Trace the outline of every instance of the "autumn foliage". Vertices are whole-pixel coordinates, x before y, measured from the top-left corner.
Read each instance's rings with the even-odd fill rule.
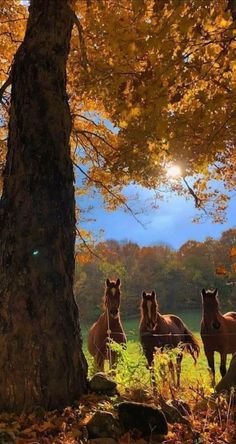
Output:
[[[200,292],[202,288],[218,288],[221,296],[221,304],[233,310],[236,302],[235,284],[236,276],[235,256],[236,230],[232,229],[222,233],[221,237],[218,241],[210,237],[203,242],[189,240],[176,251],[167,245],[146,246],[142,247],[135,243],[126,241],[122,243],[112,240],[94,246],[90,253],[84,244],[78,252],[78,260],[76,264],[75,293],[83,318],[94,318],[100,312],[101,300],[104,290],[104,283],[107,276],[114,279],[118,276],[122,279],[122,309],[125,317],[139,316],[140,295],[143,289],[156,289],[162,312],[186,309],[199,309],[201,305]]]
[[[110,0],[32,1],[29,22],[27,2],[18,0],[0,0],[0,174],[4,176],[4,206],[1,201],[1,280],[1,404],[9,410],[32,409],[39,401],[45,406],[61,406],[74,397],[75,390],[81,384],[80,395],[86,388],[86,364],[82,353],[77,312],[72,289],[73,280],[75,223],[73,178],[71,160],[78,175],[77,188],[77,218],[80,223],[84,215],[79,200],[80,194],[99,191],[108,209],[121,205],[130,211],[130,206],[122,192],[125,185],[134,182],[157,191],[157,199],[168,189],[193,198],[195,206],[216,221],[221,221],[235,185],[235,85],[236,9],[234,0],[185,0]],[[235,231],[224,234],[218,243],[210,239],[201,244],[189,241],[177,253],[166,247],[140,247],[134,244],[108,243],[109,256],[104,245],[96,246],[96,258],[85,264],[79,264],[76,288],[85,299],[84,315],[88,309],[87,301],[97,304],[95,297],[100,299],[105,274],[120,275],[124,286],[124,305],[127,315],[137,307],[141,288],[152,286],[161,294],[163,308],[174,301],[194,306],[199,293],[199,285],[212,286],[226,278],[234,292],[235,254]],[[83,433],[86,415],[84,405],[89,405],[88,413],[100,403],[88,398],[77,407],[55,412],[37,411],[29,415],[1,415],[1,428],[15,434],[7,440],[19,443],[64,443],[87,442]],[[207,401],[194,417],[193,426],[207,442],[228,441],[233,435],[229,404],[211,413]],[[169,442],[194,442],[194,431],[175,424],[170,431]],[[179,164],[182,176],[172,181],[167,177],[166,170],[170,164]],[[221,181],[225,188],[223,192],[216,189],[214,180]],[[40,80],[38,85],[32,72],[35,66]],[[132,442],[129,434],[121,439],[121,443]],[[12,137],[8,140],[9,110]],[[84,242],[83,232],[77,227],[80,240]],[[59,96],[58,110],[53,104]],[[70,47],[66,78],[65,67]],[[48,120],[44,109],[50,110]],[[52,163],[55,174],[50,175]],[[59,28],[61,33],[52,32]],[[38,54],[46,56],[37,59]],[[18,222],[24,220],[24,227]]]
[[[156,188],[161,184],[175,191],[194,197],[196,207],[203,208],[216,220],[222,219],[229,197],[226,192],[219,192],[212,184],[210,189],[206,184],[211,178],[223,181],[226,189],[231,190],[235,187],[235,83],[236,67],[234,54],[236,46],[233,2],[229,0],[215,1],[144,0],[100,1],[80,1],[72,0],[71,7],[75,13],[68,69],[68,92],[73,124],[71,136],[71,153],[79,175],[83,180],[83,189],[98,188],[109,208],[125,204],[126,200],[121,190],[131,179],[150,188]],[[0,43],[1,53],[0,78],[2,102],[1,107],[2,120],[0,157],[3,167],[6,150],[7,116],[10,89],[3,86],[9,77],[13,56],[23,37],[28,9],[18,1],[2,1],[0,20],[1,26]],[[171,162],[180,164],[183,179],[194,174],[196,178],[191,192],[183,180],[169,181],[166,175],[166,168]]]

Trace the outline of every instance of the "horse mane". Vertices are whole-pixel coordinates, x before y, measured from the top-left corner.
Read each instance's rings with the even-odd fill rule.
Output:
[[[144,315],[143,303],[144,301],[143,297],[141,298],[140,307],[139,305],[141,314],[141,319],[143,319]],[[155,304],[156,306],[156,310],[159,314],[159,305],[157,301],[156,296],[155,299],[153,301]],[[151,295],[151,293],[147,293],[147,295]]]

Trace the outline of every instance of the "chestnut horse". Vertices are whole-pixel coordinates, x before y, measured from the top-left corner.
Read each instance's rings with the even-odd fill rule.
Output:
[[[108,346],[109,342],[112,340],[120,344],[126,344],[126,336],[123,329],[120,317],[120,300],[121,296],[120,291],[120,278],[116,282],[108,280],[107,278],[106,283],[104,299],[104,311],[90,329],[88,336],[88,349],[90,354],[94,357],[96,366],[99,371],[104,371],[104,363],[107,358],[110,362],[110,366],[113,366],[116,360],[116,353],[110,350]]]
[[[181,385],[180,384],[181,364],[183,356],[182,350],[188,351],[192,356],[195,363],[199,355],[200,349],[197,341],[192,333],[179,317],[171,314],[163,315],[160,314],[155,291],[150,293],[142,292],[141,312],[140,333],[140,340],[149,366],[152,366],[154,354],[156,348],[164,349],[165,347],[172,349],[178,346],[180,347],[180,351],[177,356],[176,360],[177,386]]]
[[[203,343],[205,353],[212,376],[212,384],[215,385],[215,376],[214,353],[219,352],[221,358],[220,367],[220,371],[222,378],[226,373],[226,366],[227,354],[232,354],[236,352],[236,312],[229,312],[223,315],[220,311],[219,307],[218,294],[217,288],[212,291],[203,289],[201,293],[202,297],[203,312],[201,324],[201,336]]]

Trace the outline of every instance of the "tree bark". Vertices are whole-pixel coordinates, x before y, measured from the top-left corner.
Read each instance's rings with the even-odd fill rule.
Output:
[[[74,174],[70,155],[69,139],[71,128],[71,118],[66,93],[66,68],[72,25],[70,10],[66,0],[32,0],[25,38],[15,57],[12,72],[12,93],[9,128],[8,154],[4,177],[4,186],[0,206],[0,410],[17,411],[30,410],[39,405],[47,409],[60,408],[72,402],[86,391],[87,365],[83,354],[77,308],[73,294],[75,226]]]

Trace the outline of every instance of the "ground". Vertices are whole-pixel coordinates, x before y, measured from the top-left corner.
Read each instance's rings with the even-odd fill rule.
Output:
[[[109,398],[105,396],[90,394],[85,396],[73,405],[61,411],[46,412],[39,408],[30,415],[23,414],[19,416],[7,414],[0,415],[0,443],[31,444],[82,444],[89,443],[86,431],[86,424],[96,410],[104,410],[115,413],[117,403],[125,399],[129,399],[151,403],[156,400],[152,387],[150,377],[138,340],[138,320],[130,320],[123,323],[128,337],[128,346],[126,351],[120,353],[120,360],[115,377],[118,383],[120,395]],[[185,356],[183,362],[183,369],[180,389],[175,389],[169,374],[167,361],[171,357],[167,354],[156,357],[155,372],[158,389],[166,400],[170,399],[183,400],[191,408],[190,427],[179,423],[169,424],[169,435],[161,440],[166,444],[205,444],[236,443],[235,425],[235,410],[231,397],[230,402],[223,396],[216,401],[208,399],[214,391],[210,386],[210,381],[205,357],[202,350],[196,366],[194,366],[191,356]],[[186,323],[193,329],[200,340],[199,331],[199,325],[200,313],[186,313],[182,315]],[[149,444],[153,441],[146,441],[138,436],[134,438],[128,433],[120,439],[119,444]],[[93,369],[91,360],[87,353],[85,341],[84,348],[90,365],[89,371],[92,375]],[[9,433],[8,439],[12,436],[15,440],[6,440],[2,431]],[[84,341],[87,334],[88,327],[83,327]],[[219,380],[218,364],[217,366],[217,377]]]

